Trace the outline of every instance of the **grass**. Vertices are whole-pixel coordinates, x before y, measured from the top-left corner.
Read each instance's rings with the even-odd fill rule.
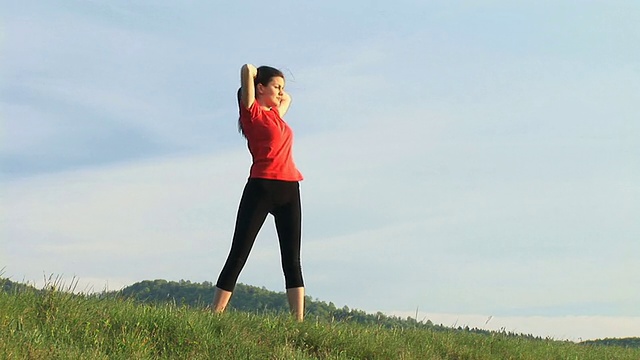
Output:
[[[578,359],[582,360],[629,359],[640,360],[640,349],[603,346],[586,346],[573,343],[511,336],[503,333],[477,334],[461,331],[441,331],[421,329],[391,329],[345,322],[322,322],[309,319],[299,324],[286,315],[267,315],[237,312],[215,315],[201,309],[171,305],[143,305],[121,298],[102,298],[86,295],[74,295],[67,291],[60,291],[54,287],[42,292],[28,291],[0,292],[0,359],[342,359],[519,359]]]

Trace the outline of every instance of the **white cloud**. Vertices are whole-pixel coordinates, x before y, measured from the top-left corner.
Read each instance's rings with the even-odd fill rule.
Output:
[[[76,171],[18,180],[5,184],[4,227],[8,240],[7,271],[35,277],[42,272],[61,274],[75,274],[81,278],[102,276],[106,278],[120,274],[144,274],[158,276],[146,271],[145,267],[157,268],[160,264],[154,263],[154,257],[169,261],[189,262],[182,258],[185,252],[195,256],[199,249],[211,248],[212,240],[222,238],[226,240],[233,225],[234,208],[242,188],[248,156],[239,152],[226,157],[208,156],[189,158],[179,157],[158,162],[152,161]],[[73,263],[81,263],[81,267],[75,269]],[[116,265],[125,260],[125,265]]]
[[[603,302],[637,298],[626,284],[632,283],[633,264],[616,250],[621,246],[634,246],[625,239],[600,244],[594,241],[593,228],[575,229],[582,223],[581,217],[571,220],[575,210],[571,203],[585,194],[579,190],[564,200],[568,190],[549,183],[547,188],[495,187],[451,189],[450,174],[431,173],[406,179],[400,174],[378,175],[380,170],[393,166],[394,159],[409,163],[425,155],[409,142],[407,148],[371,149],[372,154],[380,154],[379,163],[360,163],[356,158],[368,151],[339,150],[354,138],[344,134],[307,138],[300,147],[311,149],[334,143],[324,152],[300,151],[307,178],[302,184],[305,216],[305,266],[311,288],[322,298],[335,297],[334,302],[367,308],[390,306],[389,301],[398,301],[409,307],[427,303],[450,311],[458,307],[515,311],[537,306],[553,307],[564,302]],[[28,257],[33,260],[17,267],[33,268],[27,272],[37,277],[43,271],[93,277],[99,272],[106,277],[138,272],[133,278],[172,276],[186,263],[180,256],[201,256],[204,261],[185,273],[210,281],[226,255],[236,208],[250,159],[244,149],[236,153],[196,157],[180,157],[76,171],[9,182],[6,188],[6,225],[9,239],[21,239],[8,245],[12,258]],[[247,281],[265,281],[272,287],[279,287],[279,260],[271,225],[266,225],[243,277]],[[87,260],[99,252],[102,262],[134,261],[137,265],[83,272],[75,266],[92,266]],[[389,283],[410,288],[395,299],[369,298],[368,294]],[[360,132],[362,145],[375,144],[377,129]],[[607,218],[605,211],[594,216],[610,221],[612,235],[624,217]],[[592,247],[574,251],[579,240]],[[361,278],[368,278],[369,290],[362,291]],[[561,210],[545,215],[548,206],[559,206]],[[592,293],[593,287],[609,287],[609,291]],[[136,261],[152,261],[141,270]],[[164,270],[154,258],[168,262]],[[607,205],[599,196],[593,204]],[[542,228],[537,224],[553,224],[553,228]],[[199,249],[212,249],[206,257]],[[605,206],[614,210],[617,201]],[[344,270],[352,274],[342,280]],[[562,200],[546,203],[545,198]],[[530,205],[522,209],[520,201]]]

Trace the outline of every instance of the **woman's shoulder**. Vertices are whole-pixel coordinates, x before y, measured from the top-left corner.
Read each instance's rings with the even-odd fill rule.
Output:
[[[242,117],[246,117],[250,119],[252,118],[256,118],[261,116],[263,112],[263,110],[257,101],[258,100],[254,100],[254,102],[247,107],[246,107],[240,102],[238,103],[240,115],[242,119]]]

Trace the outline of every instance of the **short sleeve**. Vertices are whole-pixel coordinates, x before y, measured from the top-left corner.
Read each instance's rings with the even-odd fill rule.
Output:
[[[239,106],[240,118],[245,120],[246,121],[251,121],[256,119],[259,117],[261,109],[256,99],[254,101],[249,108],[246,108],[240,101]]]

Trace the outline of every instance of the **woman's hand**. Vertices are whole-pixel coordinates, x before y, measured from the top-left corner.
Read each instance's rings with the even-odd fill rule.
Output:
[[[278,107],[278,112],[282,118],[287,111],[291,103],[291,98],[289,94],[283,91],[283,95],[281,97],[280,103]]]
[[[257,69],[254,65],[250,64],[245,64],[249,72],[249,74],[254,80],[257,76]]]

